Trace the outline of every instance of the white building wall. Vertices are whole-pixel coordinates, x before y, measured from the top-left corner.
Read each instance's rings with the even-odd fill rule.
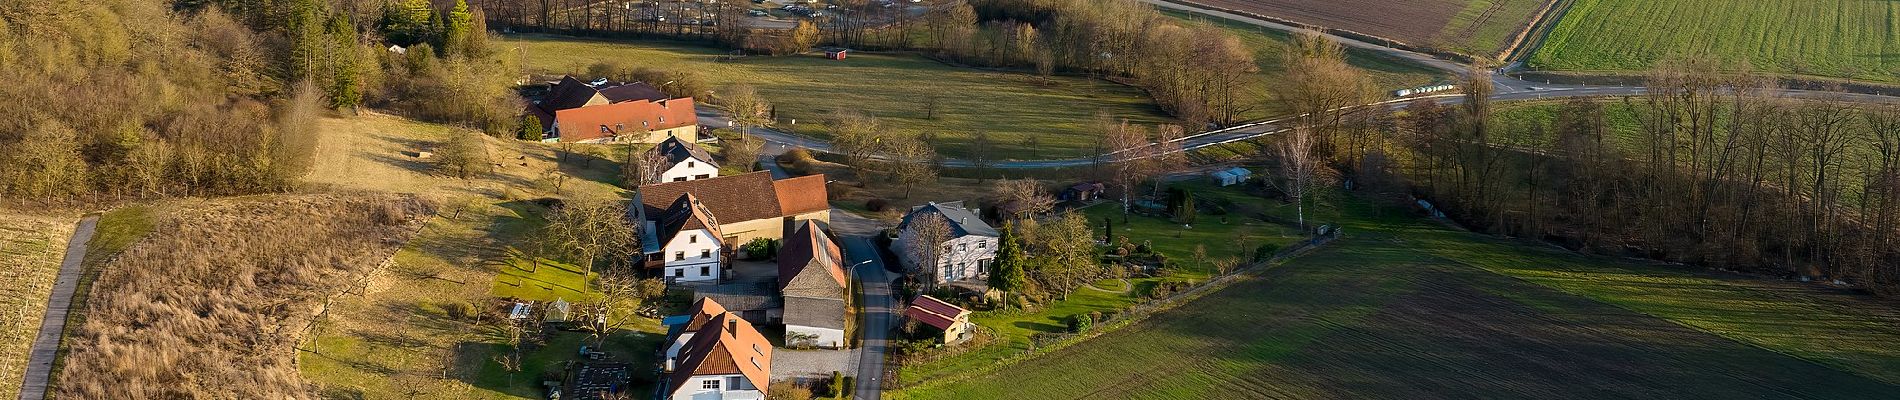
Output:
[[[703,375],[695,376],[686,382],[682,387],[674,388],[669,398],[673,399],[710,400],[761,400],[765,398],[763,389],[751,383],[742,375],[734,374],[730,375]],[[707,381],[717,381],[719,389],[709,389],[705,387]],[[734,380],[741,384],[738,388],[731,387]]]
[[[940,282],[976,279],[987,276],[987,264],[994,259],[998,238],[972,235],[965,235],[945,242],[949,249],[939,254],[939,263],[937,268]]]
[[[786,324],[786,331],[789,333],[799,333],[813,335],[817,337],[811,342],[816,346],[830,348],[843,348],[845,342],[844,331],[840,329],[814,327]],[[792,345],[792,343],[787,343],[787,345]]]
[[[695,159],[688,159],[675,165],[661,174],[660,182],[676,182],[719,177],[719,171],[717,166],[710,163]]]
[[[665,276],[680,282],[716,281],[720,274],[722,244],[718,238],[712,235],[710,231],[705,229],[684,230],[668,242],[662,249]]]

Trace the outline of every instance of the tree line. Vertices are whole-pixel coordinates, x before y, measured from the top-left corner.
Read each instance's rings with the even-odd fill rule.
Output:
[[[513,69],[488,49],[482,11],[459,2],[452,9],[436,10],[425,0],[392,2],[379,6],[356,0],[239,1],[235,0],[110,0],[103,2],[54,1],[0,4],[6,32],[0,35],[0,75],[19,83],[0,89],[0,104],[16,111],[0,119],[0,162],[10,166],[0,173],[0,197],[23,200],[86,199],[107,201],[158,196],[208,196],[288,191],[310,164],[320,118],[332,109],[352,111],[361,105],[376,106],[430,120],[498,130],[510,125],[520,106],[512,91]],[[405,54],[384,50],[391,43],[408,47]]]
[[[1379,122],[1391,141],[1356,157],[1334,154],[1334,164],[1358,167],[1357,175],[1376,182],[1378,174],[1404,180],[1419,197],[1432,200],[1459,221],[1477,230],[1553,241],[1584,251],[1653,258],[1722,268],[1771,272],[1848,282],[1888,295],[1900,290],[1900,155],[1900,109],[1887,106],[1863,107],[1835,101],[1795,99],[1776,95],[1773,79],[1750,73],[1719,73],[1716,60],[1690,57],[1664,63],[1648,74],[1646,95],[1613,100],[1572,99],[1555,106],[1551,119],[1500,119],[1487,99],[1491,89],[1482,73],[1473,72],[1463,85],[1465,103],[1451,108],[1427,101],[1414,102]],[[1620,109],[1635,121],[1619,126],[1611,116]]]

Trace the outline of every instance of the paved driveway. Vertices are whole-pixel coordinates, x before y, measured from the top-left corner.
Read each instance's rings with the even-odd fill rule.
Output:
[[[53,365],[56,359],[58,348],[78,281],[83,271],[82,262],[87,251],[87,245],[96,230],[97,216],[87,216],[80,221],[69,243],[49,299],[39,332],[32,345],[19,398],[23,400],[40,400],[45,398]]]

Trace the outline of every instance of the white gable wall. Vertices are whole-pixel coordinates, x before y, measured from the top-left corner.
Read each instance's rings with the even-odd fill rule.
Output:
[[[742,375],[736,374],[726,375],[697,375],[685,382],[682,387],[674,388],[669,397],[673,399],[712,400],[741,399],[746,400],[759,400],[764,399],[764,391]],[[716,382],[717,389],[707,387],[715,384],[708,382]],[[734,387],[735,382],[738,387]]]
[[[691,229],[682,231],[668,242],[661,250],[664,262],[663,272],[666,276],[682,282],[712,281],[719,277],[720,272],[722,243],[708,229]]]
[[[660,182],[675,182],[714,178],[719,176],[718,167],[710,162],[690,158],[672,166],[661,174]]]

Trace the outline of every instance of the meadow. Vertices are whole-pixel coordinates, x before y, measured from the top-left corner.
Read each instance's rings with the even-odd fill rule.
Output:
[[[0,397],[18,397],[31,345],[39,330],[46,305],[69,240],[75,228],[73,216],[33,215],[17,214],[11,211],[0,211],[0,259],[7,260],[4,270],[0,270],[0,361]]]
[[[912,54],[855,53],[843,61],[828,60],[817,54],[779,57],[744,57],[731,61],[718,61],[726,52],[710,47],[663,41],[620,41],[544,35],[511,35],[496,43],[502,48],[521,52],[529,70],[553,74],[580,72],[597,61],[615,60],[631,66],[698,72],[716,91],[732,84],[750,84],[775,107],[779,129],[814,137],[830,137],[821,121],[837,109],[856,110],[881,119],[889,132],[901,134],[933,133],[940,138],[939,153],[960,156],[974,152],[971,142],[976,132],[989,132],[999,146],[991,152],[996,159],[1081,156],[1091,150],[1100,137],[1094,131],[1099,115],[1147,124],[1169,123],[1170,119],[1139,90],[1107,81],[1073,77],[1054,77],[1046,82],[1032,74],[957,67]],[[926,114],[925,101],[933,98],[940,102],[933,118]],[[1040,142],[1033,148],[1020,144],[1031,136]]]
[[[1667,58],[1685,56],[1710,56],[1730,65],[1783,74],[1900,83],[1900,55],[1892,50],[1900,46],[1900,27],[1891,22],[1900,15],[1900,3],[1860,0],[1763,1],[1742,0],[1577,0],[1527,62],[1535,69],[1590,72],[1640,72]]]
[[[1768,393],[1791,397],[1872,398],[1900,390],[1900,351],[1878,345],[1900,339],[1900,318],[1892,302],[1801,284],[1574,254],[1545,247],[1472,234],[1361,201],[1340,202],[1346,237],[1280,266],[1251,272],[1243,281],[1103,336],[968,379],[922,386],[895,393],[894,398],[1359,398],[1377,397],[1514,398],[1756,398]]]

